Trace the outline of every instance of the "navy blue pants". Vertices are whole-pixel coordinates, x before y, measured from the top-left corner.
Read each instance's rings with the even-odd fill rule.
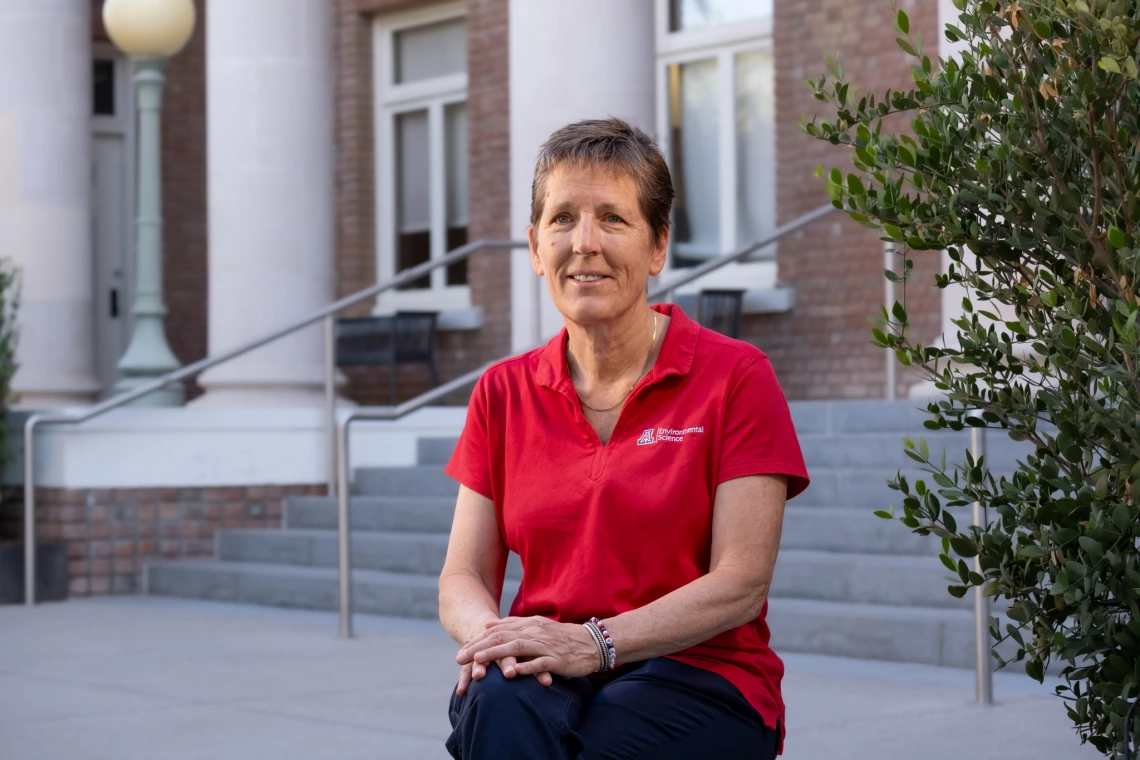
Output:
[[[472,682],[465,696],[453,694],[449,714],[454,731],[445,744],[454,759],[471,760],[490,758],[517,760],[617,760],[715,757],[719,760],[771,760],[777,753],[779,731],[765,726],[759,714],[730,682],[716,674],[662,657],[626,665],[604,678],[555,678],[552,686],[544,687],[531,675],[506,679],[496,665],[491,665],[483,679]]]

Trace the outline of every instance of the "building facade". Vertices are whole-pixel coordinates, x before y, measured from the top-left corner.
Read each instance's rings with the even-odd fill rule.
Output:
[[[889,11],[877,0],[196,0],[197,26],[189,43],[167,66],[162,114],[163,272],[167,341],[183,364],[224,351],[469,241],[525,239],[534,158],[546,135],[570,121],[611,116],[625,119],[656,137],[670,165],[678,191],[669,261],[662,281],[717,255],[751,243],[827,202],[814,168],[847,165],[841,151],[803,135],[798,124],[820,107],[804,82],[823,71],[825,53],[842,58],[851,81],[872,92],[909,86],[911,60],[896,46]],[[0,252],[24,272],[17,391],[28,410],[80,406],[111,396],[132,324],[137,147],[131,61],[112,46],[101,23],[102,0],[17,0],[0,4]],[[112,591],[107,561],[210,552],[215,527],[273,521],[285,494],[316,491],[324,481],[320,418],[323,342],[317,326],[208,371],[189,385],[185,409],[124,414],[81,431],[45,433],[38,475],[52,535],[71,541],[75,593]],[[870,325],[884,299],[883,247],[875,233],[834,214],[746,260],[676,291],[679,302],[691,305],[701,287],[744,290],[743,338],[768,353],[789,399],[866,399],[886,396],[886,357],[870,343]],[[439,313],[439,368],[444,381],[552,336],[562,325],[524,250],[488,250],[348,312],[352,315],[426,309]],[[917,255],[907,308],[920,341],[937,340],[958,299],[933,288],[938,255]],[[386,368],[346,368],[343,396],[360,404],[387,403]],[[932,42],[953,11],[950,0],[900,0],[915,30]],[[377,462],[400,463],[413,433],[403,427],[376,439]],[[405,400],[429,387],[426,372],[401,369],[399,395]],[[457,424],[442,411],[420,426],[448,434]],[[900,372],[896,393],[906,396],[914,380]],[[140,514],[156,516],[158,527],[139,528]],[[139,547],[149,531],[168,542]]]
[[[198,24],[189,45],[169,62],[163,108],[164,276],[169,343],[184,364],[227,348],[471,240],[525,238],[532,162],[543,138],[560,125],[581,118],[619,115],[655,136],[670,162],[678,189],[671,256],[663,277],[759,238],[826,201],[814,167],[845,163],[839,151],[802,135],[797,122],[817,110],[805,81],[823,71],[825,51],[843,58],[852,81],[874,91],[909,84],[909,60],[894,44],[890,18],[878,2],[735,0],[587,0],[572,4],[518,0],[291,0],[269,6],[250,0],[215,4],[197,0]],[[101,25],[101,0],[7,4],[8,145],[10,176],[37,175],[4,200],[5,250],[26,272],[20,372],[16,384],[26,407],[83,402],[108,394],[129,335],[133,280],[134,136],[131,62],[112,47]],[[746,290],[743,336],[770,354],[791,399],[883,397],[886,362],[868,342],[868,323],[883,299],[881,244],[873,234],[836,215],[773,246],[761,260],[733,265],[681,291],[726,287]],[[487,250],[353,313],[424,309],[440,312],[440,358],[445,379],[528,346],[561,325],[522,251]],[[189,391],[209,405],[303,403],[319,386],[320,335],[314,330],[212,371]],[[934,339],[942,325],[941,300],[929,292],[937,257],[919,256],[911,314],[922,339]],[[386,369],[350,370],[347,395],[365,403],[382,401]],[[938,0],[906,0],[912,26],[937,39]],[[425,388],[427,377],[412,367],[400,383],[405,398]]]

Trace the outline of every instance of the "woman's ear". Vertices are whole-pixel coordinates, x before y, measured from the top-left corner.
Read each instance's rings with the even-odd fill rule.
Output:
[[[666,260],[668,248],[669,236],[669,230],[667,227],[660,232],[652,253],[649,272],[651,276],[656,276],[663,270]]]
[[[533,224],[527,227],[527,235],[532,266],[537,276],[544,276],[544,270],[541,259],[538,253],[538,247],[537,232]]]

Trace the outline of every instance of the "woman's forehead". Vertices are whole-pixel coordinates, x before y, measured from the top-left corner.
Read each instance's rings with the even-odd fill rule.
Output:
[[[628,172],[619,167],[600,164],[579,164],[563,163],[553,169],[546,184],[547,201],[624,203],[637,207],[637,185]]]

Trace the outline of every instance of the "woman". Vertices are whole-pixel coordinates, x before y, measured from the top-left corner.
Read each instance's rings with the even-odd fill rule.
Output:
[[[555,132],[541,149],[534,177],[529,241],[533,269],[544,278],[567,327],[545,347],[494,366],[472,392],[467,423],[447,472],[461,484],[446,562],[440,578],[440,616],[459,644],[460,678],[451,704],[449,750],[456,758],[769,758],[778,754],[783,734],[782,663],[767,646],[766,598],[778,549],[785,500],[805,489],[808,479],[785,400],[766,357],[754,347],[701,328],[674,306],[649,307],[646,284],[665,264],[673,190],[665,160],[646,134],[616,119],[575,123]],[[520,554],[525,574],[509,617],[499,619],[499,602],[509,549]]]

